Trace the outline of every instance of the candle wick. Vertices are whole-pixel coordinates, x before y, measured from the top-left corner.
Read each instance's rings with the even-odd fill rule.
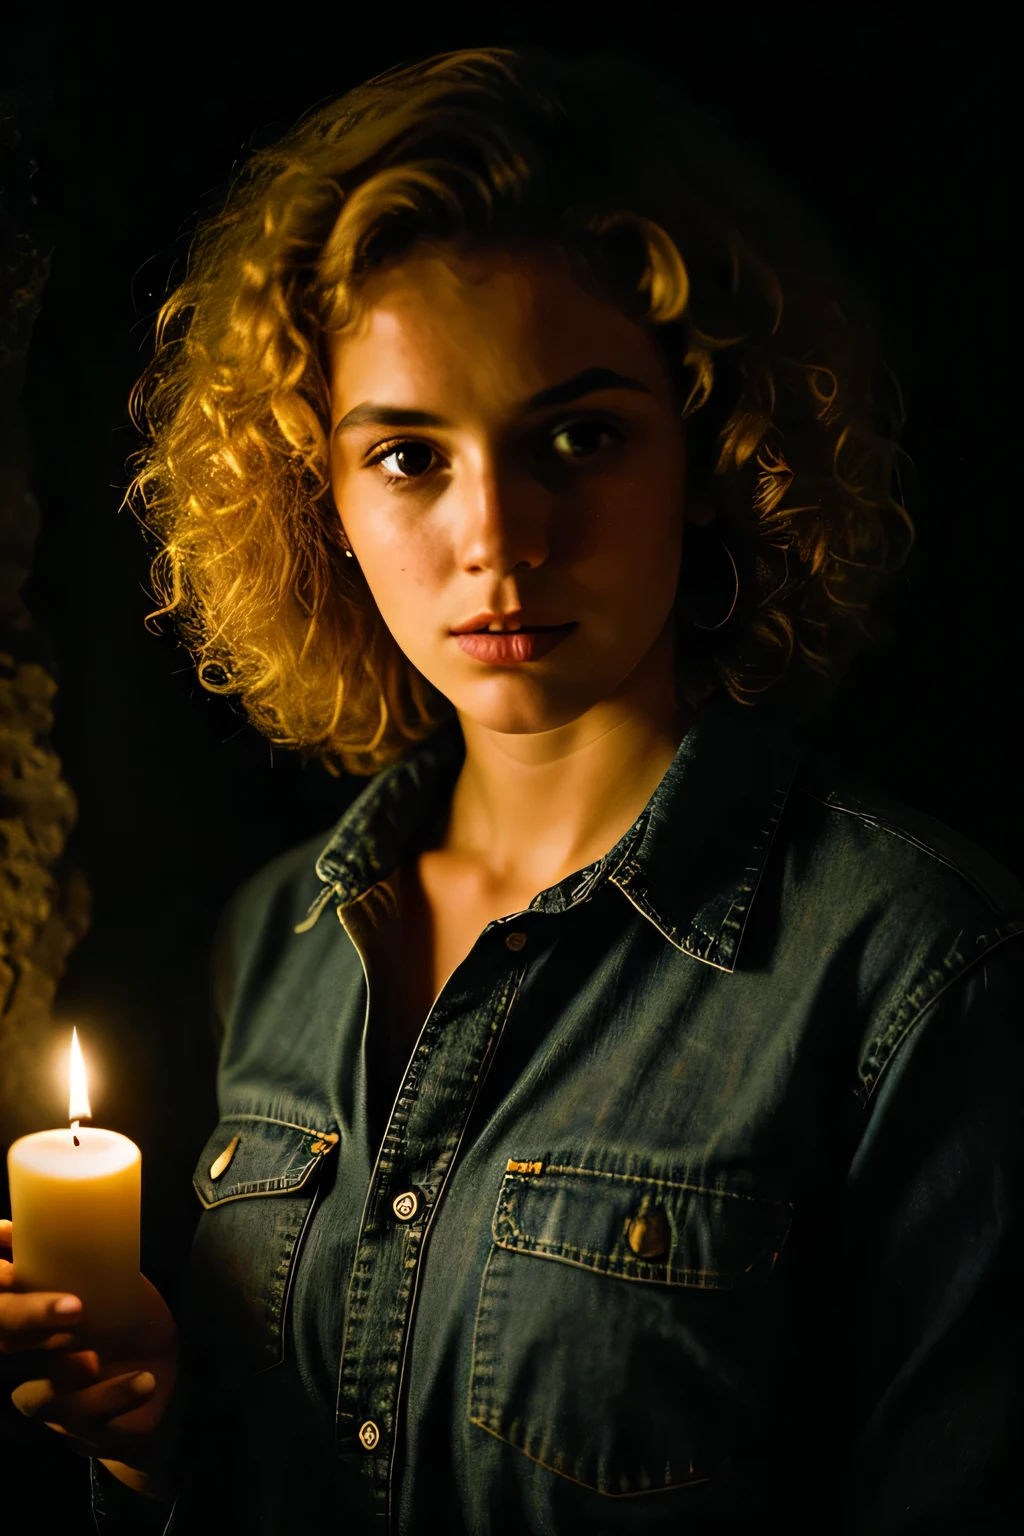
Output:
[[[73,1142],[76,1147],[80,1147],[80,1141],[76,1133],[79,1130],[80,1122],[77,1118],[71,1122],[71,1127],[73,1135]]]

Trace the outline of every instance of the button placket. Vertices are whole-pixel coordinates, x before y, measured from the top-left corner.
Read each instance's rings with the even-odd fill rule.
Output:
[[[396,1102],[373,1174],[350,1277],[347,1326],[339,1375],[336,1420],[339,1450],[375,1451],[362,1461],[378,1509],[386,1510],[396,1426],[400,1415],[406,1345],[417,1293],[421,1252],[457,1153],[453,1156],[486,1075],[523,975],[523,966],[505,968],[497,979],[481,954],[478,973],[461,974],[458,986],[443,989],[424,1025],[414,1051],[415,1069]],[[429,1208],[418,1186],[401,1187],[402,1169],[436,1176]],[[370,1215],[382,1205],[390,1219]],[[474,1091],[467,1096],[466,1083],[474,1083]]]

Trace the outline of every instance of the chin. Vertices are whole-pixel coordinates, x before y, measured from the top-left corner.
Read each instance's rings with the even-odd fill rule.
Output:
[[[601,700],[592,687],[586,691],[549,676],[544,682],[519,675],[485,678],[475,687],[463,686],[446,694],[460,716],[489,731],[511,735],[539,734],[560,728],[582,717]]]

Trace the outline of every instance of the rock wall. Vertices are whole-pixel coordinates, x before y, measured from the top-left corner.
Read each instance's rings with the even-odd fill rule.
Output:
[[[24,382],[26,357],[52,259],[52,249],[32,186],[36,165],[33,150],[47,102],[45,91],[17,86],[0,90],[0,1143],[52,1122],[54,1086],[50,1069],[53,1000],[70,952],[89,926],[89,892],[84,878],[65,859],[66,842],[76,819],[76,802],[50,741],[57,687],[44,638],[34,624],[22,598],[41,518],[31,483],[31,443],[28,422],[19,404]]]

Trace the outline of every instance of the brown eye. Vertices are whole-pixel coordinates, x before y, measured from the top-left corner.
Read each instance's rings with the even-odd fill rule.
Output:
[[[416,460],[419,459],[419,472],[424,473],[428,467],[433,451],[426,443],[411,441],[395,443],[384,446],[370,462],[374,465],[380,464],[385,466],[385,478],[389,481],[418,478]],[[385,465],[388,459],[396,461],[397,473],[388,472]]]

